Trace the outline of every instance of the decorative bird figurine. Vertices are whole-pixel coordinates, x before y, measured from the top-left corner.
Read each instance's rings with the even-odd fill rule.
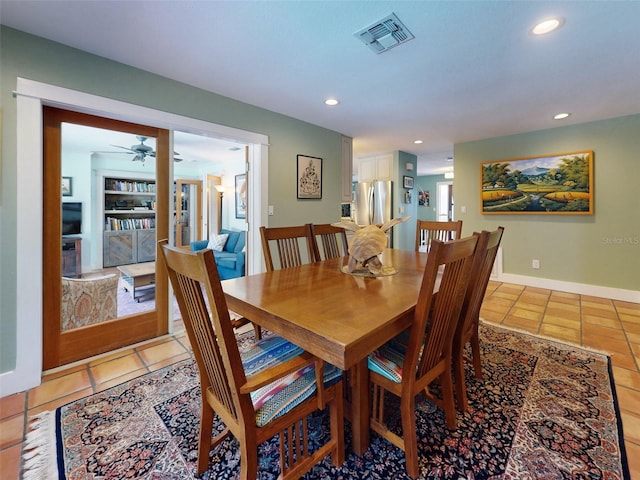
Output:
[[[407,221],[410,217],[405,215],[405,217],[392,219],[382,224],[378,224],[361,226],[352,221],[340,221],[331,225],[355,232],[348,246],[349,260],[346,269],[347,273],[358,274],[364,273],[376,276],[385,275],[396,273],[395,267],[389,266],[384,266],[380,260],[379,256],[387,246],[388,241],[386,232],[395,225]]]

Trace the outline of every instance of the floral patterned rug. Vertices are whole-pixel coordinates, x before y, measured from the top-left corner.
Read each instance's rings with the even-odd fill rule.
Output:
[[[610,372],[609,359],[604,355],[483,323],[480,328],[484,380],[478,380],[467,369],[467,382],[470,411],[464,414],[458,413],[458,428],[454,431],[447,430],[442,411],[424,398],[419,399],[417,417],[421,478],[476,479],[629,479],[619,414]],[[200,396],[197,369],[191,361],[184,361],[102,392],[76,401],[35,419],[30,440],[34,448],[26,453],[24,478],[95,479],[195,479]],[[344,426],[348,454],[345,463],[337,469],[327,458],[304,477],[308,479],[406,479],[403,452],[373,433],[369,449],[360,458],[351,452],[349,422]],[[238,443],[229,438],[210,453],[210,468],[202,478],[206,480],[236,478],[239,474]],[[275,479],[278,475],[278,446],[275,438],[259,448],[260,479]],[[313,430],[319,442],[328,432],[327,414],[313,416]],[[397,404],[387,400],[390,429],[400,432],[400,420]],[[245,346],[252,338],[251,331],[240,339]]]

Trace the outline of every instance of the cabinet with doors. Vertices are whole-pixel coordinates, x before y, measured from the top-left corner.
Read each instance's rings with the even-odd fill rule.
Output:
[[[81,249],[82,241],[81,237],[68,237],[62,236],[62,276],[66,277],[79,278],[81,277],[81,262],[82,254]]]
[[[353,165],[352,150],[352,138],[344,136],[342,138],[342,202],[351,202],[352,200]]]
[[[393,154],[386,154],[382,155],[367,157],[358,158],[358,182],[368,182],[376,180],[393,180]]]
[[[155,180],[140,178],[129,178],[109,176],[104,176],[102,181],[103,191],[102,203],[103,207],[103,267],[107,267],[135,263],[146,262],[155,260],[156,187]]]

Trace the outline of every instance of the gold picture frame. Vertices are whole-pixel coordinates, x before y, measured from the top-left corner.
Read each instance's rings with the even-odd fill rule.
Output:
[[[593,150],[572,152],[485,162],[481,163],[481,202],[482,214],[557,214],[590,215],[594,213],[594,201]]]

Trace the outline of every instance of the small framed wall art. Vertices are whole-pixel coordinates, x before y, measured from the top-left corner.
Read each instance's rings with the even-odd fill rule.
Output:
[[[246,218],[247,193],[246,182],[246,174],[235,175],[235,217],[238,219],[242,219]]]
[[[62,196],[71,196],[73,195],[72,186],[72,177],[67,177],[63,176],[62,179],[61,186]]]
[[[418,205],[421,206],[426,206],[426,207],[430,206],[430,193],[431,192],[420,189],[419,193],[418,194]]]
[[[407,189],[413,189],[414,185],[414,178],[410,176],[403,176],[403,187]]]
[[[322,199],[322,158],[306,156],[307,155],[297,155],[297,199]]]

